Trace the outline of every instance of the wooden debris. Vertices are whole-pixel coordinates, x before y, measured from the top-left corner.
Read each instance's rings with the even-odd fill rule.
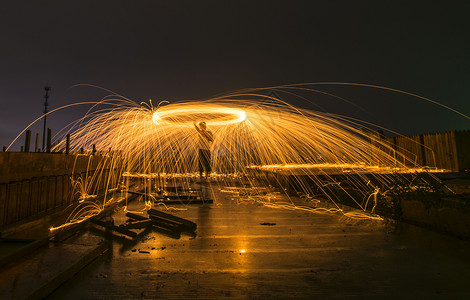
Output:
[[[95,224],[111,230],[125,235],[130,237],[133,238],[137,237],[138,234],[135,232],[122,227],[116,226],[98,219],[98,218],[93,217],[89,219],[91,220],[90,221]]]
[[[159,233],[164,235],[175,239],[179,239],[181,237],[181,233],[177,231],[171,230],[166,228],[160,227],[156,225],[152,225],[151,228],[153,230]]]
[[[192,231],[193,231],[197,228],[197,224],[193,222],[176,216],[157,210],[153,209],[150,209],[146,212],[151,216],[156,216],[163,219],[168,220],[185,225],[185,227]]]
[[[184,231],[188,228],[183,224],[171,221],[171,220],[164,219],[157,216],[151,215],[149,215],[150,219],[152,220],[154,225],[176,231]]]
[[[155,231],[164,235],[168,236],[172,238],[179,239],[181,236],[180,230],[178,230],[174,227],[164,226],[160,226],[164,223],[159,223],[158,221],[153,219],[147,218],[141,215],[129,212],[125,214],[127,217],[135,220],[144,221],[150,221],[152,224],[150,228]]]
[[[146,219],[148,220],[141,220],[133,222],[130,222],[126,224],[121,225],[119,226],[125,228],[130,229],[140,229],[145,228],[153,224],[151,219]]]
[[[155,198],[158,200],[179,200],[183,201],[198,200],[198,196],[194,195],[168,195],[166,196],[156,196]]]
[[[166,186],[165,188],[164,186],[164,191],[169,192],[176,192],[174,193],[181,192],[193,192],[200,191],[203,189],[199,188],[194,188],[190,189],[186,187],[176,186]]]
[[[156,203],[162,203],[171,205],[186,204],[184,205],[192,204],[196,205],[197,204],[212,204],[214,200],[210,199],[182,199],[176,200],[161,198],[154,201]]]
[[[129,212],[127,212],[126,215],[127,217],[132,219],[141,221],[144,220],[148,220],[150,219],[141,215]]]

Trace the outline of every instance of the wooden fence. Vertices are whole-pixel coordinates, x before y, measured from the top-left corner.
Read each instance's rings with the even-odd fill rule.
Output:
[[[463,131],[454,131],[439,133],[415,135],[411,136],[400,136],[384,138],[391,146],[391,154],[395,156],[397,160],[404,163],[408,166],[427,166],[433,168],[445,169],[454,172],[462,172],[470,169],[470,129]]]
[[[72,203],[77,202],[80,195],[80,184],[87,183],[86,193],[91,194],[98,194],[106,190],[117,186],[121,170],[117,170],[116,165],[110,165],[109,160],[99,156],[88,157],[83,155],[78,159],[73,155],[59,155],[40,153],[0,153],[0,169],[2,173],[0,177],[0,228],[31,218],[48,213],[67,206]],[[99,176],[91,178],[95,171],[99,171]]]

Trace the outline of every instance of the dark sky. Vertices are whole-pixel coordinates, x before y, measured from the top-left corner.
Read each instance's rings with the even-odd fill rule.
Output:
[[[325,81],[365,83],[396,88],[431,98],[470,115],[469,55],[470,51],[469,19],[463,2],[440,1],[440,5],[425,1],[160,1],[7,1],[0,4],[0,30],[2,41],[0,49],[0,145],[6,145],[31,121],[42,114],[43,86],[47,83],[52,86],[49,109],[84,100],[97,100],[105,94],[97,89],[86,87],[71,87],[77,84],[91,84],[103,87],[140,102],[150,99],[156,101],[206,98],[219,93],[242,88]],[[470,120],[415,98],[394,93],[358,87],[330,86],[318,87],[360,105],[366,113],[349,104],[327,97],[311,94],[309,99],[321,106],[324,110],[370,121],[404,134],[435,132],[456,129],[470,129]],[[48,123],[55,133],[67,123],[80,117],[85,110],[74,108],[50,116]],[[316,108],[307,102],[295,102],[299,107]],[[33,128],[33,132],[43,132],[41,123]]]

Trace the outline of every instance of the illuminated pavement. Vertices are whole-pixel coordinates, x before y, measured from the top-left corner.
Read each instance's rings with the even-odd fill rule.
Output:
[[[217,192],[214,204],[206,206],[190,206],[187,211],[175,212],[176,215],[192,220],[198,224],[197,237],[183,236],[178,240],[151,233],[136,245],[124,245],[116,240],[110,245],[112,250],[81,272],[51,295],[52,299],[78,299],[101,298],[109,299],[150,298],[311,298],[318,297],[379,298],[470,298],[470,257],[470,243],[407,225],[396,227],[371,221],[352,222],[335,215],[324,215],[269,208],[255,204],[239,205],[230,200],[230,195]],[[121,213],[116,219],[117,225],[124,220]],[[275,225],[261,225],[261,223],[275,223]]]

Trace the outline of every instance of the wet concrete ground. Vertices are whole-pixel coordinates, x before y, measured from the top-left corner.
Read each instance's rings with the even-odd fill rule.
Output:
[[[415,299],[419,298],[468,299],[470,295],[470,243],[405,224],[395,226],[375,221],[354,221],[335,215],[326,215],[270,208],[256,204],[238,204],[231,200],[232,195],[215,191],[215,204],[200,206],[187,206],[187,210],[173,213],[198,223],[197,237],[183,236],[177,240],[151,232],[136,245],[124,244],[119,240],[110,241],[110,251],[85,269],[51,295],[51,299],[136,299],[167,298],[171,299],[192,298],[247,298],[251,299],[280,298],[397,298]],[[117,224],[126,220],[122,211],[114,218]]]
[[[21,257],[19,256],[15,260],[5,264],[0,267],[0,299],[39,299],[49,294],[56,289],[59,284],[70,278],[93,260],[104,251],[106,245],[102,244],[103,239],[97,236],[84,234],[86,235],[77,235],[65,242],[55,243],[49,243],[41,241],[41,247],[34,247],[31,251],[23,252]]]

